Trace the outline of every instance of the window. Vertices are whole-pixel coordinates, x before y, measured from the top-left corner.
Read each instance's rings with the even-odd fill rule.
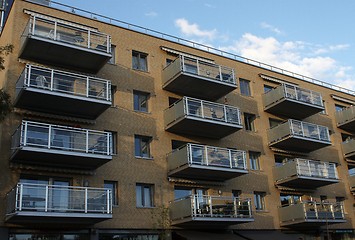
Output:
[[[112,193],[112,204],[114,205],[118,205],[118,200],[117,196],[118,198],[117,189],[117,182],[115,181],[104,181],[104,188],[106,189],[110,189]]]
[[[153,201],[153,189],[154,185],[148,184],[136,184],[136,206],[139,207],[152,207],[154,206]]]
[[[327,114],[326,105],[324,100],[322,101],[323,103],[324,110],[323,110],[319,113],[324,115]]]
[[[264,93],[266,93],[272,90],[273,88],[273,87],[268,85],[264,85]]]
[[[147,62],[147,54],[135,51],[132,51],[132,68],[137,70],[148,71]]]
[[[245,128],[247,131],[251,131],[255,132],[255,127],[254,122],[256,118],[256,116],[254,114],[244,113],[244,122]]]
[[[267,209],[265,207],[265,199],[266,193],[264,192],[254,192],[254,201],[256,210],[263,210]]]
[[[240,190],[232,190],[232,193],[233,197],[238,198],[241,196],[242,191]]]
[[[133,91],[134,99],[133,98],[134,104],[134,110],[144,112],[148,112],[148,105],[149,93],[142,92],[138,91]]]
[[[181,99],[171,97],[167,98],[169,99],[169,106],[170,106],[176,102],[180,100]]]
[[[281,155],[276,155],[275,153],[274,157],[275,161],[275,166],[280,166],[282,165],[288,161],[289,161],[289,158],[287,156]]]
[[[166,66],[167,66],[175,60],[170,59],[166,59]]]
[[[270,128],[272,128],[282,123],[284,121],[282,120],[277,119],[269,118],[269,124]]]
[[[335,104],[335,110],[337,111],[341,111],[346,108],[346,106]]]
[[[135,136],[135,156],[138,157],[147,158],[151,158],[150,149],[150,143],[152,139],[151,137],[136,135]]]
[[[115,55],[116,47],[117,46],[111,45],[111,50],[112,56],[108,61],[108,63],[113,64],[115,64],[115,57],[116,53]]]
[[[193,189],[192,188],[184,187],[175,187],[174,190],[174,199],[178,199],[187,197],[191,195],[193,191]]]
[[[260,170],[260,164],[259,160],[261,153],[259,152],[254,152],[250,151],[249,153],[250,167],[251,170]]]
[[[250,81],[243,79],[241,79],[239,80],[240,84],[240,90],[242,95],[247,96],[251,96],[250,85]]]

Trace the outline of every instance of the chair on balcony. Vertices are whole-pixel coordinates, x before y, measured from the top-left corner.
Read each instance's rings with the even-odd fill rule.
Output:
[[[41,88],[47,88],[49,87],[49,83],[46,78],[45,76],[41,75],[40,75],[36,77],[35,82],[36,80],[36,85]]]

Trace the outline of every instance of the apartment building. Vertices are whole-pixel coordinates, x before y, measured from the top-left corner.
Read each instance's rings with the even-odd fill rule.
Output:
[[[17,0],[13,1],[1,1],[1,46],[10,43],[15,47],[13,53],[5,57],[5,70],[0,73],[0,86],[11,95],[14,109],[0,125],[0,217],[0,239],[41,240],[47,239],[80,240],[236,239],[354,239],[354,205],[355,177],[353,173],[355,154],[355,92],[284,70],[185,40],[51,1],[39,0]]]

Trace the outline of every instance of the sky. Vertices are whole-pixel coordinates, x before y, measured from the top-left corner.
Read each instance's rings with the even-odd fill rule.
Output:
[[[162,0],[102,0],[98,1],[88,0],[54,0],[72,6],[161,32],[197,42],[248,58],[272,65],[300,74],[350,89],[355,90],[355,30],[354,26],[355,20],[355,0],[349,0],[254,0],[180,0],[176,1]]]

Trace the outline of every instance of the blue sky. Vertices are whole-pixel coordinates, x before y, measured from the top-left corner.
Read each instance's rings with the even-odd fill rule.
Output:
[[[301,74],[334,84],[355,90],[355,31],[353,27],[355,20],[355,1],[351,0],[336,1],[332,0],[299,0],[295,1],[287,0],[218,0],[181,0],[177,1],[159,0],[132,0],[128,1],[112,0],[89,1],[85,0],[56,0],[56,1],[155,30],[222,49],[249,58],[260,61]]]

